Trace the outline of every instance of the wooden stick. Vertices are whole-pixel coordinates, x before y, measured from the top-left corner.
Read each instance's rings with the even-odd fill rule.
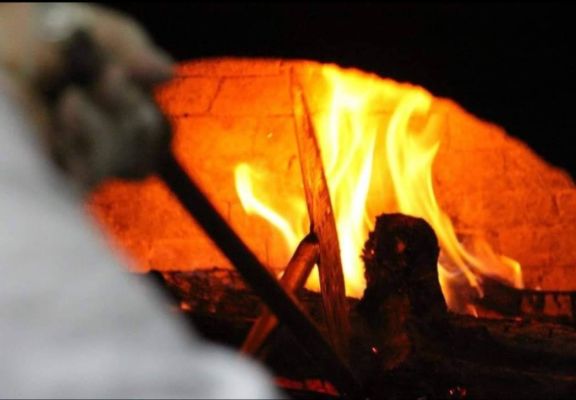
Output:
[[[166,185],[222,252],[232,263],[246,282],[278,318],[281,323],[285,324],[292,333],[324,371],[342,396],[357,399],[364,398],[361,387],[353,373],[326,341],[311,319],[302,311],[292,297],[288,295],[271,274],[261,263],[221,216],[206,197],[189,177],[170,152],[160,162],[158,173]]]
[[[305,194],[311,225],[311,231],[317,236],[319,244],[319,270],[321,291],[329,336],[333,346],[342,357],[348,358],[348,344],[350,333],[347,305],[345,297],[345,289],[336,224],[320,152],[308,107],[301,88],[292,70],[292,98],[294,110],[295,129]]]
[[[563,291],[545,290],[523,289],[515,288],[494,278],[486,276],[482,276],[482,285],[484,292],[484,296],[476,301],[476,305],[480,308],[480,313],[482,313],[482,309],[493,311],[507,317],[517,317],[544,321],[548,321],[572,325],[576,325],[576,291]]]
[[[313,268],[318,259],[319,250],[317,240],[311,235],[307,235],[299,244],[293,256],[286,267],[280,283],[285,290],[289,293],[293,293],[297,290],[303,287]],[[254,324],[251,329],[241,349],[243,353],[255,355],[259,352],[269,335],[278,324],[277,318],[271,313],[269,309],[265,309],[262,314]]]

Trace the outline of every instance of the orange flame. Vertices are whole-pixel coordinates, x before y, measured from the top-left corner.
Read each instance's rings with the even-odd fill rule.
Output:
[[[481,275],[498,277],[517,287],[522,287],[521,267],[517,262],[494,253],[488,243],[478,238],[473,238],[467,248],[460,242],[449,217],[441,210],[433,191],[432,166],[442,138],[443,119],[432,111],[434,97],[424,89],[326,65],[322,71],[325,82],[329,83],[330,91],[322,108],[328,111],[312,115],[314,122],[333,205],[339,238],[347,295],[360,298],[365,286],[362,263],[359,256],[377,215],[386,212],[400,212],[425,219],[436,231],[442,250],[439,266],[439,277],[446,301],[450,309],[460,312],[476,313],[469,301],[470,296],[482,296]],[[289,250],[293,251],[306,232],[308,223],[304,198],[295,199],[290,210],[274,211],[274,200],[264,201],[261,194],[255,195],[257,191],[264,193],[265,182],[254,188],[254,172],[247,163],[236,166],[236,188],[245,212],[263,217],[282,232]],[[308,283],[309,288],[319,288],[317,275],[313,275]]]

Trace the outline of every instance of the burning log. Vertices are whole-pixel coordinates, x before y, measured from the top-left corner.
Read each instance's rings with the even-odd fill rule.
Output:
[[[545,322],[550,322],[561,323],[573,326],[576,325],[576,291],[563,291],[520,289],[512,287],[489,277],[482,277],[482,284],[484,292],[484,296],[476,302],[481,312],[495,312],[506,317],[512,317],[535,320]]]
[[[347,299],[353,333],[351,337],[351,365],[362,380],[362,389],[373,398],[454,398],[488,399],[505,397],[530,399],[545,398],[557,399],[569,397],[576,391],[576,332],[572,326],[535,319],[479,318],[448,313],[441,293],[436,270],[438,244],[432,229],[421,219],[398,214],[380,215],[365,245],[362,257],[366,265],[365,273],[367,284],[364,296],[359,302]],[[243,283],[234,271],[215,270],[211,271],[169,274],[171,287],[177,287],[188,315],[194,315],[201,331],[209,337],[239,346],[263,304]],[[303,348],[283,328],[270,336],[264,360],[279,377],[299,382],[333,380],[333,373],[317,367],[304,356]],[[300,290],[296,295],[299,303],[317,323],[322,332],[324,325],[320,294]],[[306,274],[305,268],[291,266],[291,270],[302,274],[289,274],[284,278],[298,288]],[[306,251],[297,252],[294,258],[304,255],[304,264],[309,266],[315,246],[307,238],[302,244]],[[316,394],[311,389],[300,389],[295,394],[313,398]],[[499,305],[506,304],[504,292],[501,287]],[[507,304],[518,304],[513,295]],[[486,291],[486,296],[493,294],[494,288]]]
[[[303,287],[314,266],[318,259],[318,244],[313,235],[308,235],[302,241],[297,248],[294,254],[283,273],[280,283],[287,292],[292,293]],[[249,354],[257,354],[270,334],[278,324],[277,319],[267,308],[255,323],[247,337],[242,347],[242,351]]]
[[[180,314],[193,324],[195,331],[199,332],[209,339],[234,348],[245,346],[245,338],[261,316],[260,312],[265,306],[262,301],[246,284],[236,270],[216,268],[192,270],[163,272],[164,284],[175,295]],[[311,387],[310,382],[323,383],[337,388],[340,386],[331,384],[329,375],[313,358],[308,356],[306,350],[282,323],[270,334],[258,355],[276,376],[280,388],[288,392],[291,398],[321,399],[342,398],[338,391],[319,387]],[[318,325],[321,332],[325,335],[325,318],[320,294],[303,288],[295,290],[295,296],[302,307]],[[316,247],[314,241],[305,240],[305,251],[300,253],[304,256]],[[358,301],[347,297],[348,306],[351,310]]]
[[[311,232],[315,234],[319,243],[319,270],[321,290],[325,314],[328,327],[329,337],[338,354],[346,359],[348,355],[348,338],[350,329],[345,299],[345,288],[338,236],[330,195],[317,139],[307,103],[301,88],[292,71],[291,80],[296,129],[295,129],[306,201],[311,224]]]
[[[374,398],[400,398],[413,399],[424,398],[451,398],[488,399],[507,397],[512,398],[566,398],[576,390],[576,331],[571,326],[546,322],[505,318],[493,319],[450,314],[445,315],[452,333],[426,343],[421,335],[414,346],[414,339],[407,334],[410,353],[394,368],[384,369],[381,348],[379,354],[372,353],[370,346],[375,338],[366,327],[367,322],[357,315],[351,319],[354,336],[353,341],[357,356],[353,358],[352,367],[364,376]],[[186,272],[172,272],[163,274],[172,290],[177,292],[182,304],[181,310],[192,319],[198,329],[209,338],[239,348],[258,315],[262,302],[253,294],[234,270],[212,269]],[[265,362],[277,376],[301,383],[303,387],[295,392],[304,398],[328,398],[315,395],[314,391],[305,388],[305,383],[311,379],[327,381],[325,372],[316,368],[283,326],[278,328],[267,342]],[[320,294],[301,289],[297,294],[299,302],[319,324],[323,326]],[[358,300],[347,298],[350,310],[358,314]],[[424,339],[435,332],[423,331]],[[394,313],[405,312],[397,308]],[[371,382],[366,378],[371,373]]]
[[[275,313],[279,320],[287,325],[292,333],[301,343],[306,351],[314,355],[314,361],[320,365],[330,377],[332,382],[343,396],[354,398],[363,398],[362,391],[355,376],[338,353],[332,349],[314,323],[303,311],[294,300],[280,285],[218,213],[209,201],[189,177],[172,154],[168,153],[162,160],[158,173],[165,183],[169,187],[185,209],[191,214],[224,253],[232,262],[254,292],[258,294],[269,308]]]
[[[356,309],[357,316],[355,348],[359,363],[367,368],[363,373],[368,385],[373,373],[380,374],[397,368],[408,361],[431,341],[448,331],[446,306],[437,277],[437,263],[439,252],[438,241],[431,227],[422,219],[399,214],[384,214],[377,218],[375,228],[370,234],[363,251],[362,257],[365,263],[366,290]]]
[[[437,274],[438,244],[434,232],[423,219],[397,214],[379,216],[374,230],[370,235],[363,252],[367,285],[364,295],[355,310],[354,365],[360,366],[364,385],[375,397],[384,393],[392,397],[411,398],[462,398],[485,399],[505,396],[517,398],[565,398],[576,390],[576,332],[573,327],[531,319],[487,319],[447,313]],[[511,312],[521,310],[523,291],[491,283],[484,297],[497,294],[501,297],[491,303]]]
[[[359,306],[360,313],[368,317],[383,299],[393,294],[406,294],[410,300],[409,312],[418,315],[421,320],[429,322],[444,319],[447,312],[445,303],[438,280],[437,267],[439,252],[438,242],[435,234],[431,227],[422,219],[399,214],[383,214],[376,219],[375,230],[371,232],[363,250],[362,257],[365,263],[366,290]]]

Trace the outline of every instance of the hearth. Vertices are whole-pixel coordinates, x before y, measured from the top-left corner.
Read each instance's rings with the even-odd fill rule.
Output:
[[[121,249],[133,256],[135,273],[161,274],[167,286],[177,297],[181,312],[193,318],[206,334],[260,356],[276,370],[280,384],[294,395],[339,396],[351,386],[333,380],[341,371],[324,371],[322,362],[311,365],[297,333],[292,337],[270,327],[260,339],[244,342],[264,305],[236,272],[242,268],[230,262],[197,225],[186,203],[186,178],[171,179],[169,173],[183,166],[181,173],[196,182],[211,203],[266,268],[280,280],[286,264],[298,275],[286,285],[342,362],[372,398],[492,398],[502,393],[527,397],[562,397],[576,388],[576,371],[570,366],[576,355],[572,350],[576,280],[571,269],[575,263],[576,188],[568,173],[539,158],[528,145],[507,134],[495,121],[482,121],[452,100],[435,97],[423,88],[354,69],[309,61],[231,57],[199,60],[180,64],[176,78],[158,91],[157,99],[175,126],[174,154],[177,161],[157,178],[141,183],[110,182],[95,193],[88,205]],[[322,239],[314,229],[310,238],[310,201],[300,165],[312,155],[299,147],[298,134],[305,130],[317,139],[334,213],[327,216],[336,224],[347,297],[344,305],[326,305],[326,288],[319,294],[318,277],[310,270],[321,254]],[[345,345],[338,344],[333,320],[343,316],[351,322]],[[289,262],[299,243],[301,251],[299,261]],[[382,265],[383,273],[373,272],[372,264]],[[337,290],[328,300],[339,301]],[[302,91],[302,99],[295,95],[295,87]],[[324,315],[333,306],[334,317]]]

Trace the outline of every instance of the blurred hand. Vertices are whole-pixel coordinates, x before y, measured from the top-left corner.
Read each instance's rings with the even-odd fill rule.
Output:
[[[168,148],[170,141],[170,126],[155,104],[152,91],[154,86],[172,78],[172,60],[154,45],[138,23],[126,16],[96,5],[71,3],[0,4],[0,65],[9,73],[25,95],[31,116],[39,123],[48,154],[84,189],[90,189],[107,178],[140,179],[154,171],[158,155]]]

